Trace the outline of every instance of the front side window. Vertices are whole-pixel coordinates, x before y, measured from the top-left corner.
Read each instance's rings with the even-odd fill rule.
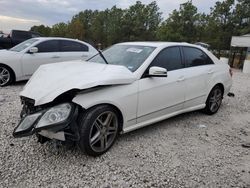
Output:
[[[46,41],[39,43],[41,44],[36,45],[36,46],[38,49],[38,53],[46,53],[53,52],[57,52],[61,51],[59,49],[59,40],[48,40],[50,41]]]
[[[168,47],[160,52],[153,61],[149,67],[156,66],[168,69],[167,70],[167,71],[171,71],[183,68],[182,60],[181,56],[180,49],[179,47]]]
[[[144,62],[150,55],[153,51],[154,51],[155,47],[146,46],[134,45],[114,45],[109,48],[104,51],[103,50],[103,55],[109,64],[116,65],[122,65],[126,67],[131,71],[133,72],[137,70]],[[105,62],[102,57],[98,54],[87,61],[101,63],[105,63]]]
[[[31,39],[27,40],[17,45],[10,49],[9,50],[11,51],[20,52],[25,49],[29,47],[33,44],[39,40],[40,39]]]
[[[186,64],[187,67],[191,67],[204,65],[213,64],[213,61],[201,50],[196,48],[190,47],[183,47],[183,51],[185,56]]]
[[[62,53],[63,52],[82,52],[86,51],[85,52],[89,50],[88,48],[89,47],[81,43],[72,41],[62,40],[60,45]]]

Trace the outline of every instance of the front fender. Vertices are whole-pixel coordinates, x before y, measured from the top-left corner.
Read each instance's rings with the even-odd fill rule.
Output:
[[[72,101],[77,104],[78,104],[84,108],[84,109],[88,109],[94,106],[101,104],[110,104],[118,108],[122,114],[124,122],[124,127],[129,126],[129,123],[135,123],[131,121],[128,120],[136,119],[137,114],[138,96],[138,82],[133,82],[135,83],[124,85],[110,86],[104,87],[100,89],[88,92],[79,93],[74,97]]]

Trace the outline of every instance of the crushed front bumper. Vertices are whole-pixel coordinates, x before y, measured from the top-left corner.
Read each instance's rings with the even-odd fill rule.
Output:
[[[38,127],[38,125],[41,120],[46,113],[47,112],[53,107],[45,109],[35,112],[31,114],[27,114],[23,117],[18,125],[14,130],[13,135],[16,138],[24,137],[29,136],[35,134],[38,136],[38,140],[42,143],[46,140],[54,139],[62,141],[79,141],[80,137],[77,122],[78,113],[79,109],[78,109],[77,105],[76,105],[72,103],[68,103],[71,107],[70,112],[67,118],[64,120],[60,122],[53,124],[45,125]]]

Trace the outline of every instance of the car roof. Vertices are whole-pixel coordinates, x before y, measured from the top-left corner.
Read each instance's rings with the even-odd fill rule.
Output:
[[[200,48],[200,46],[184,42],[161,42],[155,41],[157,42],[125,42],[117,44],[119,45],[134,45],[143,46],[158,47],[162,47],[177,46],[189,46],[193,47]]]
[[[57,37],[35,37],[35,39],[44,40],[70,40],[72,41],[85,42],[77,39],[68,38],[58,37]]]

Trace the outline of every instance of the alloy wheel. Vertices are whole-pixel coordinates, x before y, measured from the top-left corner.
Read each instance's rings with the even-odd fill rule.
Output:
[[[0,86],[2,86],[6,85],[9,81],[11,76],[9,70],[4,67],[0,67]]]
[[[213,90],[211,96],[209,100],[209,107],[211,111],[212,112],[216,112],[219,108],[222,102],[222,92],[220,88],[217,88]]]
[[[89,138],[90,147],[96,152],[102,152],[104,151],[111,146],[116,136],[118,129],[118,119],[115,113],[109,111],[101,114],[96,118],[91,128]]]

